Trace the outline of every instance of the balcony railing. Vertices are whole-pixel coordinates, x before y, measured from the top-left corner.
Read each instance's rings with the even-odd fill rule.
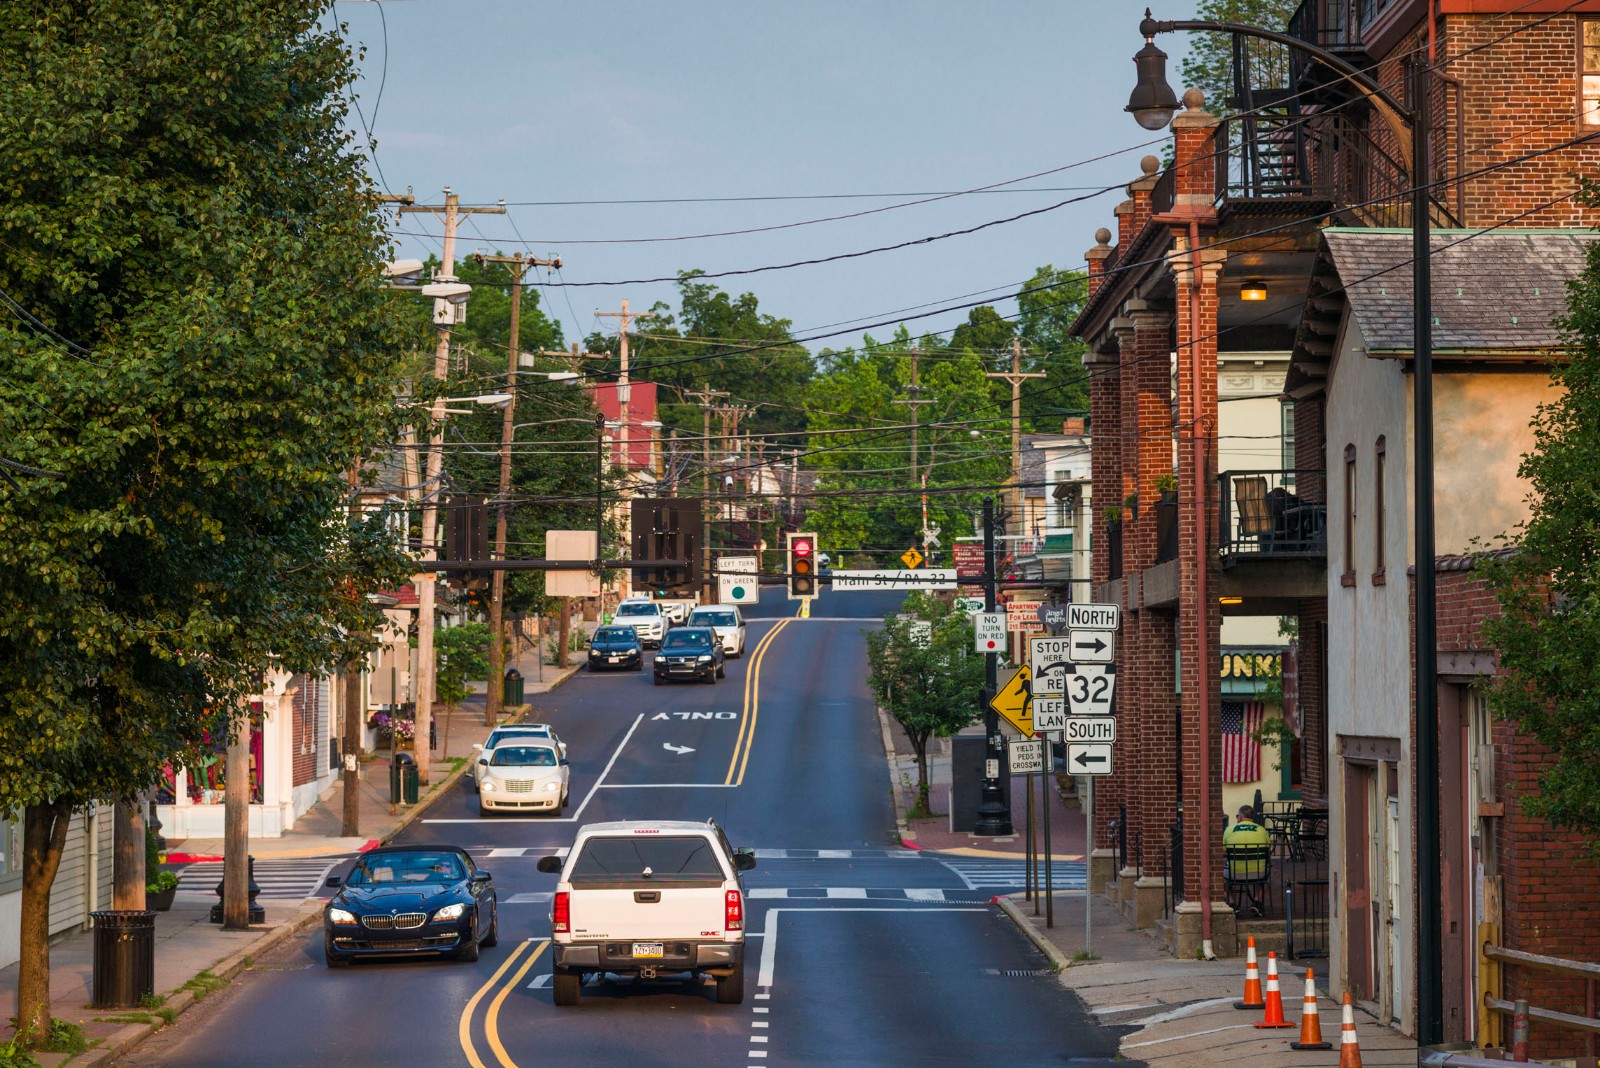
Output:
[[[1322,557],[1326,555],[1326,504],[1302,498],[1303,492],[1322,488],[1322,470],[1233,470],[1218,474],[1219,525],[1219,550],[1224,557],[1288,558]]]
[[[1108,580],[1115,580],[1123,577],[1123,526],[1120,522],[1108,523],[1106,530],[1106,552],[1108,568]]]

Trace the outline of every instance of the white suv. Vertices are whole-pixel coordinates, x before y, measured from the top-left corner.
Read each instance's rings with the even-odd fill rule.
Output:
[[[626,600],[619,605],[614,616],[615,624],[633,626],[643,647],[658,647],[667,629],[667,620],[659,604],[649,600]]]
[[[746,629],[739,608],[727,605],[697,607],[690,613],[686,625],[693,627],[704,627],[712,629],[721,643],[726,657],[740,657],[745,649]]]

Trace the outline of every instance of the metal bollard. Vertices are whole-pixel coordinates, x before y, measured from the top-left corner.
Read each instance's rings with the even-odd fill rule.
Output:
[[[1519,999],[1514,1003],[1513,1030],[1513,1061],[1526,1063],[1529,1059],[1529,1022],[1528,1001]]]

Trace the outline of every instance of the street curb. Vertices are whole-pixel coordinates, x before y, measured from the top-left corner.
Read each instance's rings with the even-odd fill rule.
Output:
[[[1074,966],[1074,962],[1064,955],[1061,950],[1041,934],[1015,903],[1011,896],[997,896],[992,900],[1018,927],[1022,932],[1051,962],[1057,972],[1062,972]]]
[[[910,808],[909,798],[905,796],[907,787],[896,778],[898,756],[893,744],[889,720],[881,706],[874,705],[878,720],[890,779],[892,802],[894,809],[898,836],[902,844],[914,843],[916,839],[915,833],[911,830],[906,815]]]
[[[204,971],[209,971],[221,979],[230,981],[253,963],[254,959],[296,936],[321,920],[321,911],[318,907],[263,933],[259,939]],[[114,1033],[94,1049],[65,1063],[78,1068],[92,1068],[121,1056],[154,1034],[171,1026],[165,1022],[158,1024],[131,1024]],[[194,992],[180,987],[166,997],[162,1007],[176,1010],[174,1022],[199,1001]],[[104,1010],[111,1013],[145,1010]]]

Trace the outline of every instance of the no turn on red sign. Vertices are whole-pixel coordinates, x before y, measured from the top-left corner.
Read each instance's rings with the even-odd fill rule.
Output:
[[[1007,616],[1002,612],[979,612],[974,614],[975,640],[975,650],[980,653],[1003,652],[1006,647],[1007,630],[1006,626]]]

